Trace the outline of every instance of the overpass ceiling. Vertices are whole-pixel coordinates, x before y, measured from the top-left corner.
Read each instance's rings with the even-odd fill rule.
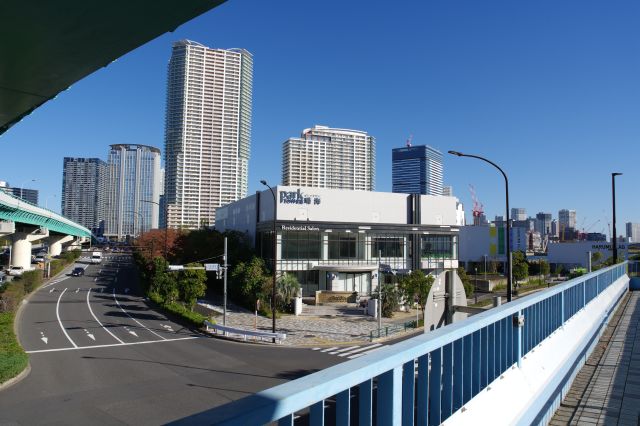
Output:
[[[0,2],[0,99],[0,134],[48,100],[65,90],[74,83],[141,45],[169,31],[224,2],[226,0],[114,0],[108,1],[62,0],[58,1],[44,0],[8,0]]]

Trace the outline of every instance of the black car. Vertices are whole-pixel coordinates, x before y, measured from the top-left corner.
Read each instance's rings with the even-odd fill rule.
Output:
[[[77,267],[73,269],[71,273],[72,276],[83,276],[85,271],[84,268],[80,267]]]

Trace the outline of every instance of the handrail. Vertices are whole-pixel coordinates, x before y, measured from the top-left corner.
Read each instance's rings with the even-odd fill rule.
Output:
[[[628,263],[624,262],[577,278],[476,315],[465,320],[381,349],[366,355],[258,393],[192,417],[185,421],[233,425],[265,424],[274,421],[284,424],[293,424],[294,413],[309,408],[311,424],[324,424],[324,400],[336,396],[336,423],[349,418],[351,388],[359,387],[358,407],[361,424],[369,424],[374,414],[378,424],[395,424],[406,416],[412,419],[415,411],[422,422],[429,418],[429,424],[440,424],[512,366],[520,363],[523,356],[562,326],[569,319],[625,274]],[[385,401],[372,412],[374,378],[377,384],[377,401]],[[414,371],[417,362],[417,382]],[[524,315],[524,323],[517,321]]]
[[[286,339],[286,333],[277,333],[262,331],[258,331],[241,329],[212,323],[208,321],[205,321],[206,331],[209,331],[209,327],[210,328],[216,331],[222,331],[225,335],[230,334],[235,334],[244,336],[244,341],[248,336],[264,338],[273,339],[275,338],[278,342]]]

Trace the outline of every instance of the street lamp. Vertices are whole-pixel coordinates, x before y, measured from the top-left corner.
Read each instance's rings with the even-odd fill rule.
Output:
[[[615,177],[623,174],[618,172],[611,173],[612,185],[612,195],[613,217],[613,224],[612,222],[613,230],[612,236],[613,258],[613,264],[616,264],[618,260],[617,251],[617,244],[616,221],[616,212],[615,189]]]
[[[142,229],[144,232],[144,218],[141,213],[131,210],[133,211],[128,211],[128,213],[131,213],[136,214],[140,217],[142,224]],[[136,229],[135,225],[135,221],[134,220],[133,232],[134,230],[134,236],[135,234]],[[141,235],[141,231],[139,234],[138,232],[138,236]]]
[[[508,179],[504,171],[497,165],[493,162],[483,157],[469,154],[464,154],[460,152],[450,150],[448,153],[454,155],[461,157],[469,157],[478,159],[488,163],[500,171],[504,178],[505,182],[506,210],[506,237],[507,249],[506,253],[507,267],[507,302],[512,301],[512,271],[511,248],[510,221]]]
[[[46,197],[45,202],[45,209],[48,209],[48,199],[53,198],[57,197],[56,196],[55,194],[53,195],[49,195],[51,196]]]
[[[23,193],[24,185],[28,182],[35,182],[38,180],[36,179],[29,179],[25,181],[21,184],[20,191],[20,197],[24,202]]]
[[[273,189],[265,180],[261,180],[260,183],[268,187],[272,193],[274,206],[273,207],[273,277],[272,300],[272,332],[275,333],[276,331],[276,278],[277,254],[277,248],[276,225],[276,214],[277,210],[276,197],[275,193]],[[274,344],[275,342],[275,336],[274,338]]]
[[[164,236],[164,257],[166,261],[167,259],[167,252],[168,248],[167,239],[168,228],[167,211],[167,207],[168,203],[166,203],[166,199],[165,198],[164,213],[165,229]],[[160,204],[157,202],[149,200],[141,200],[142,202],[151,203],[156,205],[160,208]]]

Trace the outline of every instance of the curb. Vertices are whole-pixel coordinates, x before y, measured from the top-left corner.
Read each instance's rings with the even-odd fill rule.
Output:
[[[2,391],[8,388],[21,381],[29,375],[31,371],[31,366],[29,362],[27,366],[21,373],[20,373],[16,376],[0,384],[0,391]]]

